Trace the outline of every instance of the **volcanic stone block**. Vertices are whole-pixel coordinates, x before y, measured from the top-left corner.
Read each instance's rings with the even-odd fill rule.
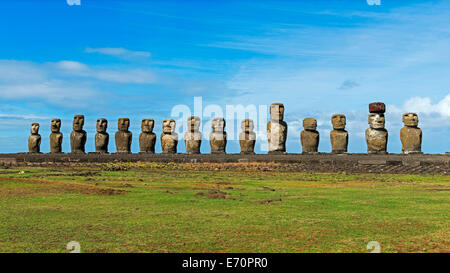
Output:
[[[374,102],[369,104],[369,112],[372,113],[385,113],[386,108],[384,103],[382,102]]]
[[[347,153],[348,145],[348,133],[345,129],[346,123],[346,119],[345,115],[339,114],[335,114],[334,116],[333,114],[331,121],[333,126],[333,130],[330,133],[330,138],[332,150],[332,153],[339,154],[343,153]]]
[[[98,120],[97,118],[96,129],[97,133],[95,136],[95,152],[98,153],[108,153],[109,135],[106,131],[107,131],[108,122],[107,120],[103,118],[99,118]]]
[[[175,131],[176,125],[176,123],[174,119],[165,119],[163,122],[163,132],[161,135],[161,140],[162,152],[165,154],[177,154],[178,135]]]
[[[419,123],[418,117],[416,113],[405,113],[402,118],[403,124],[404,122],[404,127],[400,131],[400,137],[402,144],[402,152],[405,154],[418,154],[422,153],[421,151],[422,135],[422,130],[418,126],[418,121]]]
[[[61,125],[61,120],[59,119],[52,119],[51,123],[51,127],[50,142],[50,153],[62,153],[62,147],[63,135],[60,131]]]
[[[319,133],[316,129],[317,127],[317,123],[316,119],[312,118],[305,118],[303,121],[303,125],[304,129],[301,133],[300,138],[301,138],[302,152],[304,154],[313,154],[318,153],[319,137]]]
[[[188,154],[200,154],[200,147],[201,145],[202,135],[199,131],[201,121],[200,118],[195,116],[192,116],[188,118],[187,122],[188,130],[185,134],[184,138],[186,150],[187,155]]]
[[[241,150],[241,154],[255,154],[254,149],[256,141],[256,135],[254,131],[253,132],[254,127],[254,123],[252,119],[246,119],[241,122],[241,125],[242,131],[239,135],[239,141]]]
[[[129,131],[130,121],[128,118],[119,118],[118,123],[118,130],[115,134],[116,153],[131,153],[132,135],[133,134]]]
[[[75,115],[73,121],[73,131],[71,132],[70,139],[71,149],[71,153],[85,153],[85,146],[87,138],[87,134],[86,133],[83,129],[84,123],[84,115]]]
[[[368,122],[370,126],[365,132],[367,147],[367,152],[370,154],[386,154],[387,152],[388,133],[385,128],[385,118],[383,113],[370,113],[368,116]]]
[[[285,108],[283,104],[279,103],[273,103],[270,107],[270,120],[267,124],[267,128],[268,146],[269,154],[284,154],[286,151],[286,146],[287,132],[288,128],[287,123],[283,121]]]
[[[40,153],[41,136],[39,134],[39,130],[40,126],[39,123],[32,123],[31,128],[31,135],[29,136],[28,143],[29,153]]]
[[[227,134],[225,131],[226,123],[224,118],[220,117],[215,117],[217,118],[213,118],[211,122],[211,126],[213,130],[209,135],[211,151],[212,154],[226,154]]]
[[[155,153],[156,134],[154,132],[153,134],[154,124],[154,120],[152,119],[142,119],[141,125],[141,129],[142,131],[139,136],[140,153]]]

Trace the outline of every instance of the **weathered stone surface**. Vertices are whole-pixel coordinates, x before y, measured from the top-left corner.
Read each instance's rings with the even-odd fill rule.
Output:
[[[368,122],[370,126],[365,132],[367,147],[367,152],[371,154],[376,153],[387,153],[387,149],[388,133],[385,128],[385,118],[383,113],[370,113],[368,116]]]
[[[95,136],[95,152],[98,153],[108,153],[109,135],[106,131],[107,131],[107,128],[108,124],[107,120],[103,118],[99,118],[98,120],[97,118],[96,129],[97,133]]]
[[[227,134],[225,131],[226,123],[223,117],[217,117],[213,118],[211,122],[211,126],[213,130],[209,135],[211,151],[212,154],[226,154]]]
[[[29,153],[40,153],[41,136],[39,134],[39,130],[40,126],[39,123],[32,123],[31,128],[31,134],[28,139],[28,143]]]
[[[246,119],[241,122],[242,133],[241,131],[239,135],[239,140],[240,144],[241,154],[255,154],[254,149],[256,141],[256,135],[253,130],[254,130],[254,123],[252,119]]]
[[[154,124],[154,120],[152,119],[142,119],[141,124],[141,128],[142,132],[140,133],[139,138],[140,153],[155,153],[156,134],[154,132],[153,134]]]
[[[132,135],[133,134],[129,131],[130,121],[128,118],[119,118],[118,123],[118,130],[115,134],[116,153],[131,153]]]
[[[381,102],[374,102],[369,104],[369,112],[372,113],[385,113],[385,108],[386,110],[385,104]]]
[[[188,154],[200,154],[200,149],[202,137],[202,135],[199,131],[201,121],[199,117],[193,116],[192,116],[188,118],[187,122],[188,130],[185,134],[184,138],[186,150],[187,155]]]
[[[284,117],[284,113],[285,109],[283,104],[279,103],[273,103],[270,107],[270,120],[267,124],[267,128],[268,146],[269,153],[286,153],[286,146],[287,132],[288,128],[287,123],[283,121]]]
[[[175,131],[176,125],[176,123],[174,119],[165,119],[163,122],[163,132],[161,135],[161,139],[162,153],[167,154],[173,154],[177,153],[178,135]]]
[[[87,138],[86,133],[83,129],[84,123],[84,115],[75,115],[73,121],[73,131],[71,132],[70,139],[71,149],[71,153],[85,153],[85,146]]]
[[[51,123],[51,127],[50,142],[50,153],[62,153],[62,147],[63,135],[60,131],[61,125],[61,120],[59,119],[52,119]]]
[[[422,134],[422,130],[418,126],[418,121],[419,123],[418,117],[416,113],[405,113],[402,118],[404,126],[400,131],[400,137],[402,144],[402,151],[404,154],[408,154],[421,153]]]
[[[348,133],[345,129],[346,123],[346,119],[345,115],[339,114],[335,114],[334,116],[333,114],[331,121],[333,126],[333,130],[330,133],[330,138],[332,150],[332,153],[340,154],[343,153],[347,153],[348,147]]]
[[[304,129],[301,133],[300,135],[302,148],[302,153],[305,154],[311,154],[318,153],[319,137],[319,133],[316,129],[317,127],[317,123],[316,119],[312,118],[305,118],[303,121],[303,125]]]

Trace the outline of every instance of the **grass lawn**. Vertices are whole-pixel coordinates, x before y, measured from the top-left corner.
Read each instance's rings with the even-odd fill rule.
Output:
[[[66,248],[68,241],[80,242],[82,252],[367,252],[367,242],[376,241],[380,243],[382,252],[450,252],[450,175],[428,175],[344,174],[320,174],[293,172],[277,169],[276,164],[248,163],[218,165],[210,164],[177,164],[136,163],[132,164],[107,164],[97,167],[19,167],[0,169],[0,252],[69,252]]]

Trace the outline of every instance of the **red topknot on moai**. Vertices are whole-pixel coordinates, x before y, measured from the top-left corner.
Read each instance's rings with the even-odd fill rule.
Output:
[[[382,102],[374,102],[369,104],[369,112],[372,113],[385,113],[386,108],[384,103]]]

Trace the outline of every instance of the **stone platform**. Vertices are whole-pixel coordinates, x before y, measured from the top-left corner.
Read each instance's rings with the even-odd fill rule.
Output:
[[[0,154],[0,167],[21,166],[66,166],[79,165],[94,166],[102,163],[125,162],[194,163],[245,163],[249,162],[272,163],[277,163],[283,166],[283,170],[315,172],[335,172],[358,173],[402,173],[407,174],[411,173],[434,174],[450,174],[450,154],[420,154],[414,155],[392,154],[383,155],[353,154],[338,155],[334,154],[316,154],[312,155],[292,154],[260,154],[252,155],[230,154],[200,154],[196,155],[178,154],[60,154],[23,154]]]

